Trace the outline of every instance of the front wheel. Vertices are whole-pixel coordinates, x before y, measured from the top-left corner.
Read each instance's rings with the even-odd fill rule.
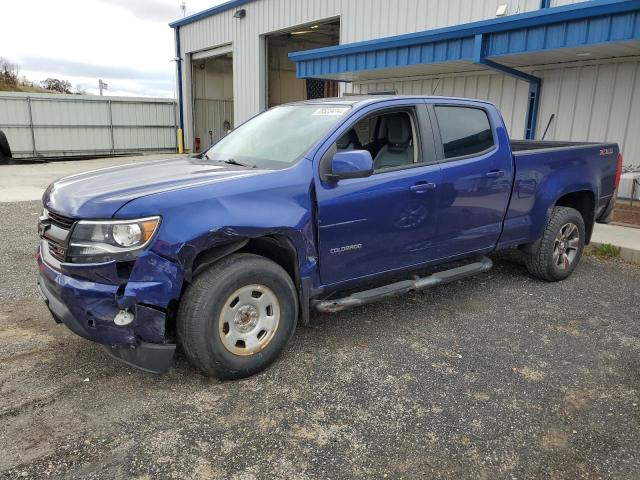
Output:
[[[576,267],[581,257],[585,243],[586,233],[583,217],[577,210],[567,207],[554,207],[548,223],[542,236],[536,243],[532,249],[525,257],[527,267],[532,276],[548,281],[558,281],[563,280],[570,276]]]
[[[178,338],[189,360],[205,374],[225,379],[242,378],[263,370],[277,358],[294,332],[297,315],[297,295],[291,278],[283,268],[266,258],[250,254],[234,254],[220,261],[196,278],[186,291],[181,301],[177,322]]]

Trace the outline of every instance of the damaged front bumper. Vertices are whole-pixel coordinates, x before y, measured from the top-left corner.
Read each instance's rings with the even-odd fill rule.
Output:
[[[95,280],[112,280],[116,276],[107,274],[109,267],[105,265],[60,264],[60,270],[53,267],[43,259],[43,249],[38,249],[37,258],[40,273],[38,281],[39,289],[55,321],[64,324],[72,331],[83,338],[102,344],[112,356],[136,368],[155,373],[164,373],[171,368],[176,345],[167,340],[167,312],[171,301],[179,299],[182,283],[182,274],[177,265],[150,252],[143,252],[136,261],[128,280],[119,284],[102,283]],[[133,320],[126,325],[117,325],[113,319],[123,310],[133,314]],[[153,278],[161,281],[148,281]]]

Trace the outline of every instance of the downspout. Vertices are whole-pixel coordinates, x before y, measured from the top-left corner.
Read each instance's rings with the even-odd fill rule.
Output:
[[[182,76],[182,62],[180,40],[179,25],[174,28],[175,33],[176,59],[175,57],[177,72],[178,101],[179,117],[179,126],[177,134],[178,153],[184,153],[184,124],[183,101]]]
[[[539,110],[542,82],[541,78],[526,73],[508,66],[500,64],[486,58],[485,53],[485,39],[483,34],[477,34],[475,37],[473,62],[477,64],[483,65],[489,68],[525,81],[529,82],[529,92],[527,102],[527,112],[525,120],[525,124],[524,139],[535,139],[537,120]]]
[[[540,9],[549,8],[551,7],[551,0],[541,0]]]

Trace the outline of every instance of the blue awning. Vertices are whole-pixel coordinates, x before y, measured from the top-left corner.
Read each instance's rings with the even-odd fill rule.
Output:
[[[295,63],[297,76],[301,78],[329,78],[341,80],[361,80],[409,75],[430,74],[478,70],[478,58],[493,60],[507,66],[534,65],[591,58],[605,58],[640,54],[640,0],[593,0],[560,7],[540,9],[536,11],[427,31],[288,54]]]

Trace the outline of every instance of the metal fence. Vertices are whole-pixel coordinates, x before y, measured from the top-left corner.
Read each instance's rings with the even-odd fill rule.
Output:
[[[94,155],[108,155],[139,152],[176,152],[177,106],[174,100],[149,98],[108,97],[77,95],[33,94],[0,92],[0,128],[6,135],[15,158],[37,157],[66,157]]]

